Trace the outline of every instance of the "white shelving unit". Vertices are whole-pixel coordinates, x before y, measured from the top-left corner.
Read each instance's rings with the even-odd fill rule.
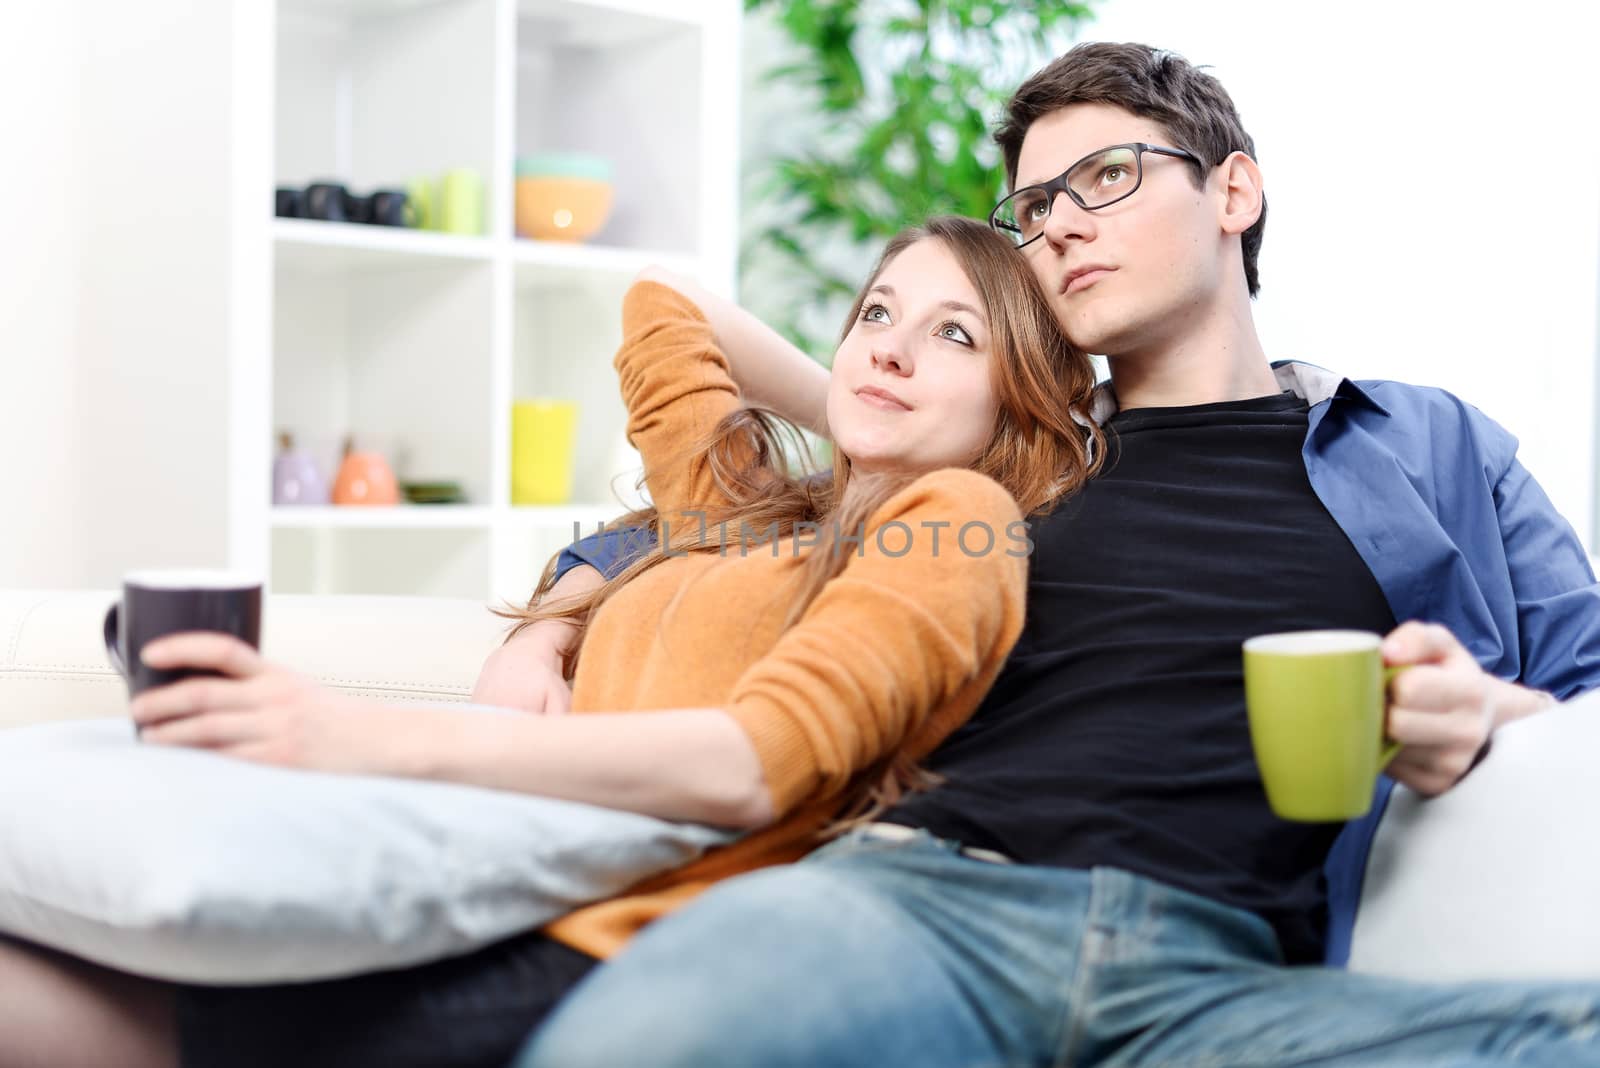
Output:
[[[261,571],[276,591],[438,594],[521,601],[554,551],[639,501],[637,458],[622,439],[624,416],[610,362],[620,338],[620,298],[634,272],[660,262],[731,294],[736,258],[740,0],[277,0],[272,8],[265,92],[259,74],[235,71],[234,92],[261,95],[255,131],[235,134],[235,167],[261,177],[241,179],[235,198],[249,216],[234,249],[231,427],[232,470],[230,555],[236,565]],[[458,167],[475,168],[484,178],[486,233],[466,235],[271,217],[271,188],[333,179],[363,193]],[[464,486],[468,503],[387,508],[271,506],[272,442],[282,429],[315,454],[331,482],[344,436],[385,453],[402,480],[454,479]],[[601,154],[613,163],[615,204],[606,226],[586,245],[537,242],[514,234],[514,161],[520,154],[572,150]],[[538,396],[576,400],[579,410],[573,503],[533,509],[510,505],[510,411],[514,399]]]

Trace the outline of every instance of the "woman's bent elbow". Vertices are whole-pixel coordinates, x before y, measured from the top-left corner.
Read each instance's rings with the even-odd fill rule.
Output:
[[[740,790],[736,796],[724,799],[724,803],[716,821],[718,824],[745,831],[759,830],[775,822],[777,815],[770,791],[763,777],[759,777],[756,781]]]
[[[635,284],[647,282],[652,282],[664,285],[676,289],[680,288],[681,283],[677,277],[663,266],[653,263],[647,265],[638,271],[633,280]]]

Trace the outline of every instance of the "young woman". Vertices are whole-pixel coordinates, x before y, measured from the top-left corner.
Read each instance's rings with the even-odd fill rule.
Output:
[[[836,452],[832,475],[791,475],[784,460],[781,421],[745,404],[715,330],[694,298],[646,273],[623,300],[624,341],[615,361],[654,508],[629,520],[653,528],[662,548],[586,592],[519,611],[520,625],[557,631],[571,674],[570,715],[486,716],[447,708],[396,708],[342,697],[268,663],[227,635],[177,635],[144,648],[147,662],[215,668],[228,678],[191,680],[142,695],[131,707],[148,743],[203,747],[246,759],[326,771],[434,778],[589,802],[663,817],[748,829],[741,840],[546,927],[458,959],[351,979],[260,988],[177,987],[128,977],[34,951],[0,945],[0,983],[14,1020],[0,1007],[0,1062],[226,1065],[502,1065],[566,989],[645,925],[721,878],[800,857],[843,820],[864,819],[917,781],[915,765],[974,710],[1021,630],[1028,544],[1021,518],[1080,485],[1089,473],[1089,432],[1072,417],[1088,400],[1094,377],[1088,360],[1065,342],[1033,275],[1011,246],[977,222],[941,217],[891,240],[853,308],[822,397]],[[565,688],[565,669],[546,679],[551,694]]]

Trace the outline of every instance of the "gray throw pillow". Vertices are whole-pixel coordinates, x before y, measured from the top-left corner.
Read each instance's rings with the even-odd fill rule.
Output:
[[[140,744],[125,718],[53,723],[0,731],[0,931],[143,976],[216,984],[247,984],[319,979],[404,966],[459,954],[546,923],[580,905],[609,897],[646,877],[684,864],[737,834],[582,804],[465,786],[389,778],[346,776],[267,767],[200,751]]]

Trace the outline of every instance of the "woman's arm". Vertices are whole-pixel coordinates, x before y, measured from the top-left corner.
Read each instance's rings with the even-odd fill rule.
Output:
[[[416,730],[404,732],[387,773],[556,797],[677,820],[740,828],[756,828],[773,822],[774,811],[759,760],[748,735],[721,709],[706,708],[546,717],[498,716],[439,709],[418,721]]]
[[[757,827],[773,820],[773,807],[750,736],[720,709],[693,709],[535,717],[438,706],[390,704],[347,696],[263,659],[255,649],[230,634],[195,632],[166,636],[145,646],[141,655],[151,666],[201,668],[224,676],[193,678],[143,692],[129,708],[145,742],[201,748],[264,764],[337,773],[425,778],[580,801],[667,818],[735,827]]]
[[[564,676],[564,657],[572,648],[578,633],[575,624],[561,619],[542,619],[520,630],[487,658],[475,683],[470,699],[475,703],[517,708],[540,714],[562,714],[570,709],[570,691]],[[546,595],[544,602],[554,605],[598,588],[604,581],[599,571],[586,564],[580,564],[561,576]]]
[[[710,292],[692,280],[652,265],[639,273],[638,281],[653,281],[676,290],[697,305],[712,327],[716,343],[726,356],[732,375],[748,401],[775,411],[796,424],[826,436],[826,398],[829,379],[828,371],[744,308]]]
[[[640,279],[629,288],[622,303],[623,341],[614,359],[621,395],[628,414],[626,429],[628,439],[641,456],[650,498],[663,521],[685,530],[684,513],[701,513],[727,505],[726,488],[719,483],[704,443],[723,419],[739,410],[743,397],[706,317],[686,295],[659,283]],[[755,457],[739,454],[734,463]]]

